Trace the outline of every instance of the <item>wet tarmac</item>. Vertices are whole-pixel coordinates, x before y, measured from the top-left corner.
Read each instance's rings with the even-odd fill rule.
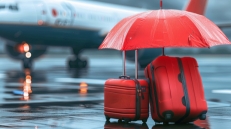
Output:
[[[231,127],[231,98],[231,55],[195,56],[198,61],[199,67],[201,73],[205,91],[205,94],[209,108],[207,115],[207,120],[201,121],[199,120],[186,125],[156,125],[150,116],[146,125],[142,125],[142,121],[131,122],[130,124],[118,123],[116,119],[110,119],[111,123],[106,123],[105,120],[103,106],[104,106],[103,99],[103,85],[106,79],[111,78],[118,78],[118,76],[122,74],[122,60],[119,54],[107,55],[99,53],[99,54],[92,56],[89,60],[89,67],[85,69],[77,70],[66,68],[66,61],[69,55],[57,56],[49,55],[35,62],[34,71],[22,71],[20,63],[12,60],[3,55],[0,58],[0,129],[7,129],[13,128],[22,129],[104,129],[116,129],[120,128],[143,129],[200,129],[204,128],[209,129],[227,129]],[[134,63],[128,61],[126,70],[128,75],[134,78]],[[139,78],[144,78],[144,74],[142,68],[139,71]],[[88,52],[85,56],[90,56]]]

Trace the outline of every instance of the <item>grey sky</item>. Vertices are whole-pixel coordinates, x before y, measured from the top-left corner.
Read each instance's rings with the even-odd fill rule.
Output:
[[[224,0],[220,1],[216,0],[209,0],[208,5],[206,12],[206,16],[212,20],[212,21],[217,22],[231,22],[231,9],[230,7],[231,3],[230,5],[231,0]]]

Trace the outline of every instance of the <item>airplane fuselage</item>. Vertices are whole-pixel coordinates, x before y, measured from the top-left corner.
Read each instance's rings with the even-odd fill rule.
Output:
[[[27,42],[32,45],[36,44],[40,45],[55,46],[82,46],[92,48],[98,47],[106,35],[118,21],[127,16],[135,14],[146,10],[121,6],[117,6],[109,4],[105,4],[97,2],[89,1],[74,1],[52,0],[31,0],[21,0],[17,1],[0,1],[0,36],[4,39],[12,41],[15,43]]]

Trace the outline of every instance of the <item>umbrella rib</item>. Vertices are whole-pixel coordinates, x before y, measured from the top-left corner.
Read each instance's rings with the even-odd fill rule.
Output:
[[[172,15],[175,16],[179,16],[175,14],[175,13],[179,11],[175,10],[171,10],[171,8],[168,12]],[[177,19],[180,24],[184,27],[185,27],[181,20],[180,19],[182,18],[179,18]],[[174,32],[173,34],[174,36],[172,37],[178,37],[176,36],[175,36]],[[180,12],[179,14],[181,14]],[[169,32],[169,31],[168,30],[168,32]],[[173,12],[174,12],[174,13],[173,13]]]
[[[115,49],[116,48],[119,50],[123,50],[124,48],[124,46],[120,44],[118,44],[120,43],[116,40],[120,39],[120,34],[125,31],[127,27],[133,25],[129,23],[133,22],[131,21],[135,22],[134,21],[133,19],[135,19],[136,16],[134,16],[131,18],[125,18],[124,20],[128,19],[125,23],[121,25],[121,26],[118,30],[114,35],[114,37],[110,42],[109,40],[110,44],[110,47],[114,46],[115,45],[116,45]],[[121,38],[122,41],[126,40],[124,38],[127,36],[123,35],[123,38]],[[124,32],[127,32],[124,34],[127,34],[128,30]],[[116,43],[114,42],[118,42],[119,43]]]
[[[156,33],[158,22],[159,24],[160,10],[158,10],[158,12],[155,17],[158,17],[156,18],[158,19],[154,18],[155,22],[154,20],[154,25],[153,25],[151,30],[152,30],[150,37],[151,35],[151,42],[152,44],[155,40],[154,34]]]
[[[203,24],[206,24],[204,22],[208,22],[207,23],[215,25],[213,26],[215,31],[216,28],[217,32],[216,30],[217,34],[218,32],[224,36],[227,37],[223,34],[225,33],[222,33],[220,29],[212,22],[208,21],[207,19],[203,20],[203,22],[203,23],[199,20],[195,18],[191,18],[196,21],[197,21],[198,25],[199,26],[207,33],[203,33],[209,36],[210,40],[213,40],[214,42],[214,37],[217,37],[215,39],[219,40],[215,42],[211,45],[213,46],[217,45],[218,42],[222,42],[222,41],[221,37],[220,37],[212,31],[209,31]]]
[[[201,29],[199,30],[197,25],[198,23],[200,27],[205,31],[206,27],[205,29],[205,27],[201,26],[201,24],[199,24],[200,22],[201,21],[196,18],[197,17],[191,18],[191,16],[186,14],[187,15],[187,19],[188,18],[192,21],[196,21],[197,24],[194,23],[196,22],[192,22],[195,27],[196,27],[200,34],[200,37],[204,37],[202,35]],[[202,42],[206,44],[208,45],[206,46],[210,46],[211,45],[206,42],[207,39],[203,38],[203,40],[201,39]],[[195,14],[192,16],[197,15],[199,14]],[[212,37],[210,35],[209,33],[209,37]],[[210,32],[208,31],[206,31],[206,32]]]
[[[138,20],[137,19],[141,18],[145,15],[147,15],[147,12],[142,12],[144,13],[140,13],[136,15],[132,18],[130,19],[132,20],[128,21],[126,22],[130,23],[130,26],[128,30],[127,28],[125,35],[124,36],[125,40],[124,38],[124,44],[125,44],[123,47],[124,50],[127,46],[125,46],[129,43],[126,42],[130,42],[127,40],[132,39],[133,36],[131,35],[129,38],[130,39],[126,39],[128,38],[128,33],[129,33],[131,26],[132,28],[133,23],[134,23]],[[129,22],[131,21],[133,22]]]
[[[164,24],[165,26],[163,27],[166,27],[168,33],[169,33],[168,28],[166,25],[167,24],[166,21],[167,23],[166,16],[166,14],[164,13],[168,11],[163,11],[163,16]],[[162,48],[164,48],[166,44],[165,45],[165,41],[162,46],[164,47]],[[164,33],[164,29],[163,32],[161,33]],[[165,38],[166,38],[166,37],[165,36]],[[169,37],[168,38],[169,40]]]
[[[197,20],[199,19],[195,17],[197,16],[201,16],[197,14],[194,14],[189,16],[188,14],[188,18],[193,21],[196,21],[192,23],[198,28],[199,27],[202,29],[198,30],[200,32],[201,36],[201,37],[209,37],[205,39],[206,38],[203,38],[204,40],[203,44],[204,43],[208,44],[206,45],[210,47],[217,45],[218,42],[222,43],[222,41],[221,37],[217,36],[219,35],[213,32],[215,31],[211,31],[212,30],[216,30],[215,32],[217,32],[218,34],[218,32],[224,36],[225,37],[226,37],[221,31],[214,23],[209,21],[206,19],[203,20],[203,24],[200,20]],[[204,24],[211,24],[211,23],[215,26],[210,26],[213,27],[209,29],[212,29],[209,31],[207,28],[207,27],[204,26]],[[212,41],[211,40],[214,42],[210,42],[212,43],[210,45],[208,40]],[[214,36],[215,38],[217,40],[214,40]],[[208,23],[205,23],[206,22]],[[206,35],[208,36],[205,36]]]
[[[172,31],[171,26],[169,25],[168,20],[166,20],[166,14],[164,13],[164,19],[165,21],[164,21],[164,24],[165,24],[167,31],[168,34],[167,36],[168,36],[168,42],[170,42],[171,45],[172,46],[173,43],[172,42],[173,40],[170,40],[170,37],[172,37],[171,35],[174,35],[173,31]],[[167,47],[166,45],[165,47]],[[169,12],[169,11],[168,11]],[[174,37],[174,36],[173,37]],[[172,39],[172,38],[171,38]],[[164,45],[163,45],[164,46]]]
[[[127,31],[125,36],[126,40],[125,38],[126,41],[124,42],[129,42],[129,40],[131,40],[134,36],[135,38],[136,33],[140,31],[137,31],[140,29],[143,24],[139,24],[137,25],[136,23],[136,27],[131,33],[130,29],[127,29]],[[130,28],[131,27],[132,27],[133,24],[139,20],[141,20],[141,22],[144,22],[146,17],[152,12],[150,11],[151,12],[147,11],[149,12],[145,12],[138,14],[140,16],[134,17],[133,23],[132,21]],[[127,48],[127,44],[128,44],[130,43],[125,43],[124,48]],[[129,38],[128,36],[129,33]]]
[[[199,37],[202,37],[201,31],[198,29],[194,22],[193,23],[187,14],[187,13],[191,13],[189,12],[186,13],[186,11],[182,11],[184,12],[184,16],[189,19],[190,23],[192,23],[193,26],[194,24],[194,26],[199,33],[200,34]],[[181,23],[183,27],[186,27],[190,28],[191,31],[194,32],[193,30],[195,29],[191,29],[193,28],[187,24],[183,24],[186,23],[180,19],[182,19],[180,16],[180,18],[176,20],[180,21],[178,22]],[[196,47],[191,44],[190,48],[191,47]],[[200,40],[208,45],[208,44],[200,39]],[[180,12],[180,14],[181,14],[181,13]],[[174,15],[174,14],[173,13],[173,15]],[[188,26],[186,26],[186,25],[187,25]],[[190,35],[189,34],[189,36],[190,36]]]

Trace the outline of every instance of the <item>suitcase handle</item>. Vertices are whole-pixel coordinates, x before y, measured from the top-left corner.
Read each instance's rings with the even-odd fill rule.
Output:
[[[130,79],[130,76],[122,75],[118,77],[120,78],[118,79],[123,79],[121,78],[126,79]]]

